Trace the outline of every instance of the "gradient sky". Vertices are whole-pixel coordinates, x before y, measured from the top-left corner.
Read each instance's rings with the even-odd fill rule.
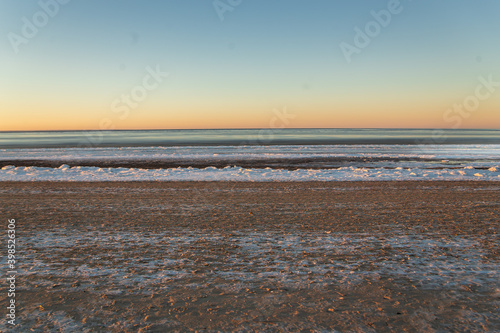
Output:
[[[42,13],[41,3],[54,4],[55,0],[30,1],[0,0],[0,130],[27,130],[209,128],[327,127],[334,128],[356,127],[367,128],[500,128],[500,86],[484,87],[479,78],[500,82],[500,2],[496,0],[471,1],[455,0],[400,0],[399,14],[392,14],[390,22],[371,38],[369,45],[358,50],[348,63],[340,46],[344,42],[355,46],[355,28],[365,29],[367,23],[375,20],[370,11],[387,10],[390,1],[274,0],[244,0],[224,13],[222,21],[211,0],[161,0],[139,1],[73,0],[61,5],[53,17]],[[147,67],[170,73],[157,87],[152,88],[133,108],[122,102],[123,95],[144,92],[143,81],[148,74]],[[40,26],[35,34],[23,26],[37,22]],[[278,112],[290,114],[285,122],[275,117]],[[236,4],[238,0],[219,0],[219,4]],[[468,110],[458,111],[463,103],[469,103]]]

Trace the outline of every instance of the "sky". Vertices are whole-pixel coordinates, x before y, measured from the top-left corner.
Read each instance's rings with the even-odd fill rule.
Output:
[[[95,0],[0,0],[0,131],[137,129],[230,128],[500,128],[500,2],[496,0],[389,0],[334,1],[330,0],[125,0],[117,1]]]

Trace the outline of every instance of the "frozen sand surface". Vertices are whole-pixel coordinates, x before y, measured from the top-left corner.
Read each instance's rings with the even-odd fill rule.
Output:
[[[224,331],[390,331],[493,331],[499,327],[499,249],[498,186],[496,182],[434,182],[265,183],[3,183],[0,189],[3,216],[18,216],[17,226],[20,253],[19,276],[20,326],[17,331],[84,331],[143,332],[204,330],[209,332]]]

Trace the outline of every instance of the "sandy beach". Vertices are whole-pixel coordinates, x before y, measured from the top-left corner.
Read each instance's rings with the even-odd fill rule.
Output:
[[[492,332],[500,330],[499,182],[422,182],[372,182],[275,182],[271,183],[197,182],[0,182],[0,215],[6,224],[8,219],[16,219],[18,267],[16,302],[18,324],[12,332],[214,332],[223,331],[380,332],[434,332],[455,331]],[[5,310],[7,294],[3,285],[0,302]],[[0,330],[7,330],[6,322],[2,321]]]

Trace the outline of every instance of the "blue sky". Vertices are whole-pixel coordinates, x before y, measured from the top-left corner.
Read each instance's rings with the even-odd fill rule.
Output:
[[[117,128],[175,128],[224,127],[266,127],[273,108],[286,108],[297,115],[295,127],[449,127],[441,115],[449,106],[460,102],[474,91],[480,76],[492,75],[500,81],[500,45],[497,41],[500,31],[500,2],[491,0],[477,1],[458,1],[402,0],[399,5],[400,13],[391,15],[390,23],[348,62],[339,46],[343,42],[354,45],[355,27],[364,30],[366,24],[374,20],[371,11],[387,10],[390,1],[317,1],[294,0],[283,1],[245,0],[225,12],[221,21],[212,1],[179,0],[173,1],[119,1],[73,0],[59,6],[58,12],[15,52],[12,42],[12,33],[22,37],[23,17],[31,21],[42,8],[39,1],[1,0],[0,5],[0,98],[0,111],[5,120],[0,129],[94,129],[102,118],[110,118]],[[118,120],[110,109],[111,102],[141,82],[148,67],[160,66],[170,76],[148,96],[127,119]],[[462,127],[500,127],[498,108],[500,104],[500,90],[481,104],[477,111],[461,123]],[[57,0],[44,0],[45,5]],[[229,6],[228,0],[219,0]]]

